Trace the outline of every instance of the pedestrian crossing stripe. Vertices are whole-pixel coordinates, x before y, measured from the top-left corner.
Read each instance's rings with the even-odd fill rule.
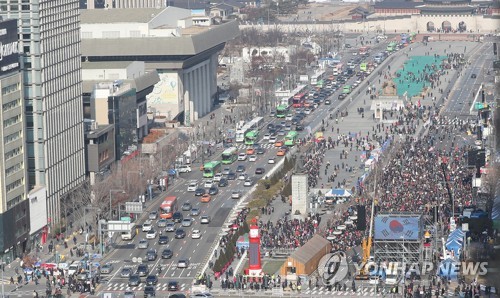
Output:
[[[273,143],[263,143],[258,145],[263,148],[270,149],[275,148],[275,144]],[[237,150],[242,150],[250,148],[252,148],[252,146],[251,145],[239,144],[236,146],[235,147],[239,149]]]
[[[129,288],[128,283],[108,283],[106,286],[106,290],[113,291],[129,291],[127,290],[136,291],[140,291],[144,289],[146,283],[142,283],[135,287],[130,287]],[[167,291],[168,289],[168,283],[159,283],[155,285],[155,289],[159,291]],[[183,291],[186,285],[184,284],[180,284],[179,287],[179,291]]]

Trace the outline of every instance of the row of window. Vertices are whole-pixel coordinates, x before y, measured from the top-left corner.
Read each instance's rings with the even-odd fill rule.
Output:
[[[6,95],[20,90],[20,83],[16,83],[3,87],[2,88],[2,96],[4,96]]]
[[[101,163],[108,160],[110,158],[109,151],[107,148],[106,150],[105,150],[100,153],[99,154],[99,163]]]
[[[2,110],[5,112],[15,108],[21,106],[21,100],[22,99],[18,98],[17,99],[3,104],[2,106]]]
[[[3,127],[6,128],[7,128],[20,122],[21,122],[21,115],[18,114],[3,121]]]
[[[21,146],[19,147],[18,147],[5,153],[5,159],[6,161],[23,153],[23,147]]]
[[[7,177],[17,172],[22,169],[23,169],[24,165],[24,163],[22,162],[20,162],[6,169],[5,172],[6,177]]]
[[[23,185],[24,178],[21,178],[11,183],[6,186],[6,192],[8,193],[13,190]]]
[[[17,196],[11,200],[7,201],[7,209],[11,209],[12,208],[19,203],[20,203],[24,195],[25,194],[22,194]]]
[[[4,144],[7,144],[16,140],[20,139],[22,135],[22,132],[20,131],[18,131],[4,137]]]

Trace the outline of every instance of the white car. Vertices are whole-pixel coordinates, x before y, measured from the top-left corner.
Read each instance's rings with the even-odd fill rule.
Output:
[[[275,158],[273,157],[271,158],[269,158],[268,163],[269,164],[275,164]]]
[[[250,179],[246,179],[244,182],[244,186],[247,187],[249,187],[253,185],[253,181]]]
[[[192,171],[191,167],[188,165],[182,165],[176,170],[180,173],[188,173]]]
[[[147,220],[147,222],[146,220],[142,226],[142,231],[145,232],[150,232],[148,231],[152,230],[152,222],[151,220]]]
[[[291,113],[289,114],[287,114],[285,118],[285,120],[290,121],[292,120],[293,116]]]
[[[204,187],[207,188],[211,188],[213,186],[213,182],[212,180],[208,180],[204,182]]]
[[[269,133],[266,133],[265,135],[264,133],[263,140],[269,140],[269,139],[271,135]]]
[[[187,190],[188,192],[192,192],[196,191],[197,187],[198,187],[198,183],[196,182],[190,182],[188,185]]]
[[[151,230],[147,232],[146,237],[146,239],[155,239],[157,235],[157,232],[155,230],[151,229]]]
[[[237,190],[233,191],[231,194],[231,198],[234,199],[239,199],[241,196],[241,192]]]
[[[256,155],[252,155],[250,156],[249,157],[249,162],[255,162],[257,160],[257,156]]]
[[[223,175],[220,173],[218,173],[214,175],[213,180],[214,182],[218,182],[222,179]]]
[[[268,141],[269,143],[273,143],[273,145],[276,141],[278,139],[274,136],[271,136]]]
[[[197,229],[196,229],[192,231],[191,238],[194,239],[200,239],[201,237],[201,231]]]
[[[304,111],[305,114],[308,115],[312,112],[311,111],[309,108],[306,108]]]
[[[238,175],[238,180],[246,180],[248,178],[247,174],[243,173],[242,173]]]
[[[244,161],[248,158],[247,157],[246,153],[239,153],[238,156],[237,160],[240,161]]]

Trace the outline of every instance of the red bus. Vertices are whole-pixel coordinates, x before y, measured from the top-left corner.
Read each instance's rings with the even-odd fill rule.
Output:
[[[293,102],[292,106],[295,108],[299,108],[303,106],[306,97],[306,93],[299,93],[293,96]]]
[[[177,211],[177,198],[174,196],[169,196],[164,199],[164,200],[160,206],[159,210],[160,216],[160,218],[167,219],[168,219],[172,218],[173,214],[173,213]]]
[[[359,50],[359,55],[364,55],[368,53],[369,49],[369,47],[367,46],[362,46],[364,47],[360,47]]]

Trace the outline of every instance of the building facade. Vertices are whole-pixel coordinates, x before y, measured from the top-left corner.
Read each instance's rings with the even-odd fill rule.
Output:
[[[1,91],[0,98],[1,103],[0,110],[0,229],[0,254],[5,262],[23,254],[26,247],[29,234],[29,208],[27,198],[27,189],[26,151],[25,140],[26,136],[25,127],[25,119],[22,80],[22,74],[20,70],[18,33],[17,28],[17,20],[0,21],[0,43],[2,54],[0,61],[0,87]]]
[[[28,184],[30,189],[40,186],[46,187],[48,221],[52,227],[60,221],[60,200],[84,181],[85,173],[84,130],[82,103],[80,47],[79,0],[3,0],[0,5],[0,17],[18,19],[18,29],[20,33],[21,62],[23,69],[25,107],[26,117],[26,137],[28,160]]]
[[[216,74],[218,63],[218,54],[224,47],[226,41],[237,36],[239,32],[237,22],[229,22],[218,25],[205,24],[201,19],[211,21],[209,16],[192,15],[192,11],[175,7],[169,7],[165,9],[123,9],[82,11],[82,54],[85,61],[92,62],[145,61],[146,70],[156,70],[160,79],[147,99],[150,112],[154,115],[170,121],[178,121],[188,126],[194,121],[211,111],[217,92]]]

